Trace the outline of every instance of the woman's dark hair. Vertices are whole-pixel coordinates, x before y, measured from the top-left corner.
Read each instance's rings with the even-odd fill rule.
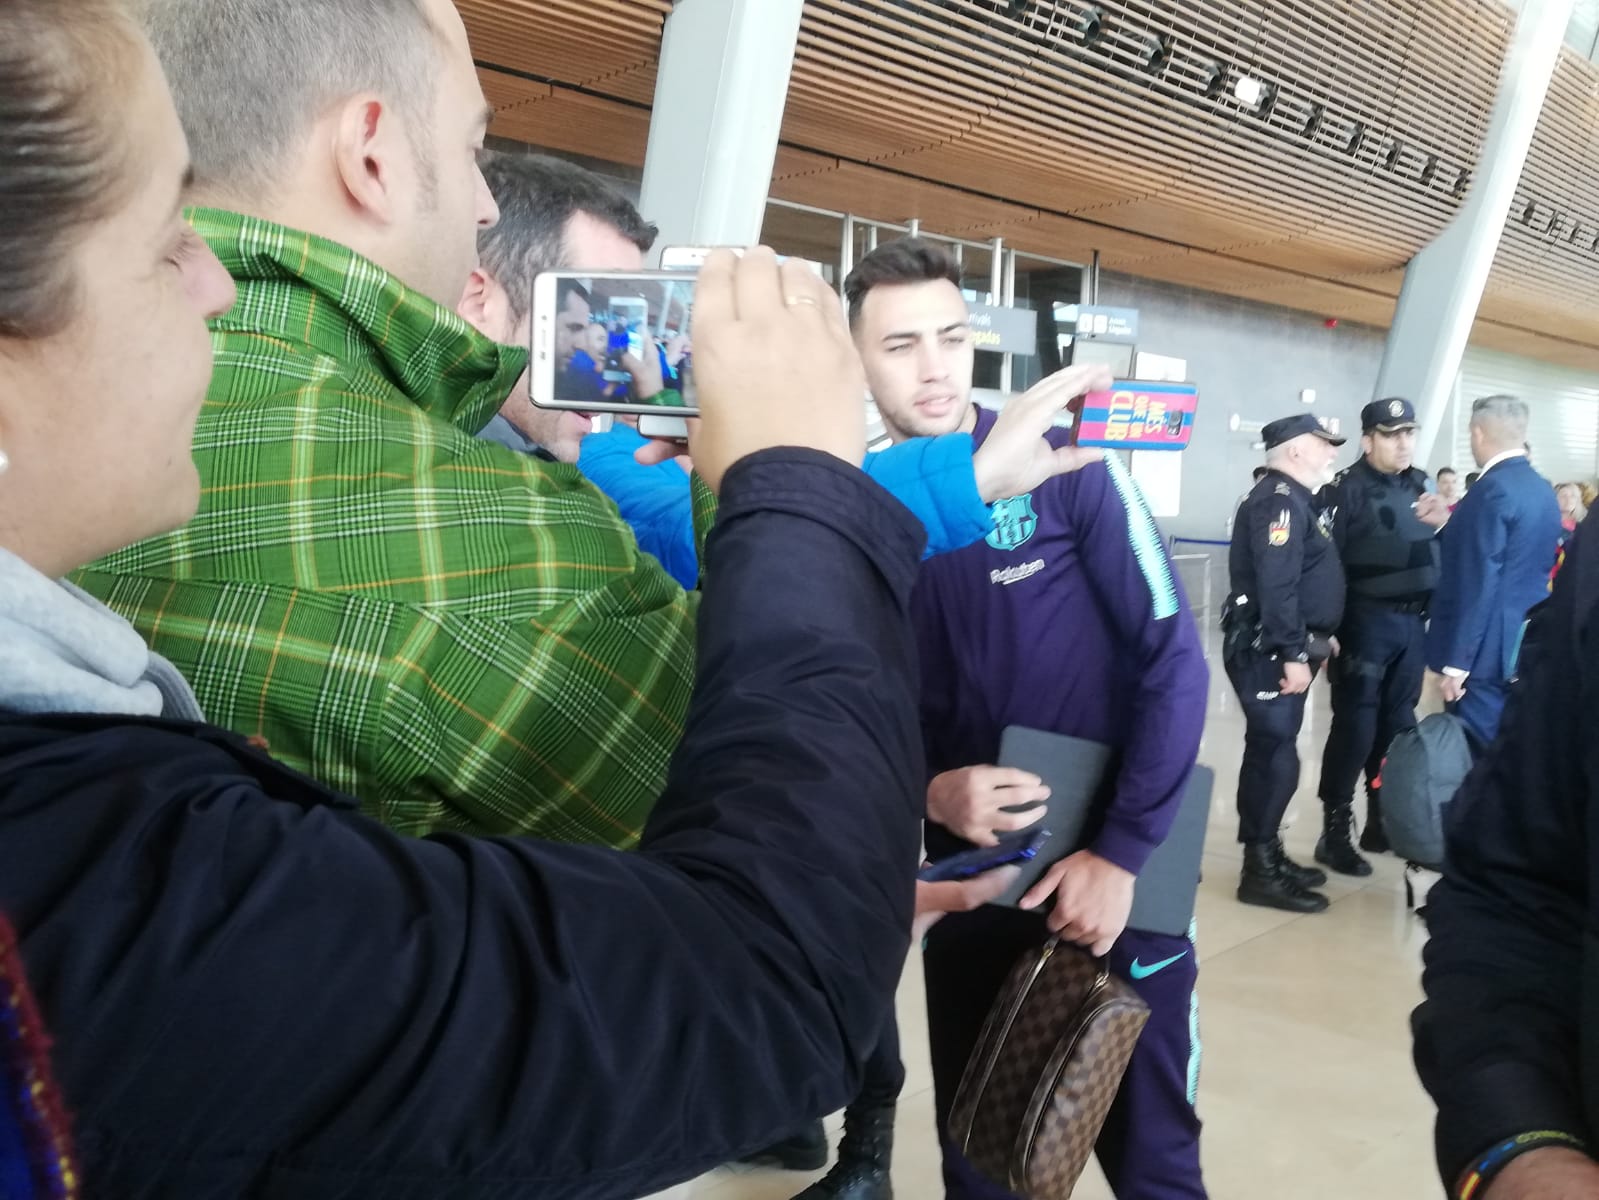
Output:
[[[865,297],[876,287],[947,280],[959,288],[961,284],[959,267],[949,253],[934,243],[918,238],[906,238],[881,245],[861,259],[845,281],[845,293],[849,308],[849,322],[852,328],[858,323]]]
[[[38,338],[58,332],[69,321],[80,283],[70,265],[71,249],[85,228],[114,211],[123,188],[123,130],[112,117],[134,71],[135,29],[117,0],[5,0],[0,5],[0,237],[0,338]]]

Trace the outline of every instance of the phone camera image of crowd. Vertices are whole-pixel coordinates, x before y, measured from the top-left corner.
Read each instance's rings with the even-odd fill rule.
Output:
[[[1188,6],[992,0],[0,0],[0,1200],[1322,1200],[1573,1200],[1599,1196],[1599,1082],[1591,960],[1599,789],[1593,743],[1599,555],[1583,530],[1599,486],[1599,277],[1583,181],[1599,84],[1599,15],[1579,0],[1373,0],[1354,21],[1339,0]]]

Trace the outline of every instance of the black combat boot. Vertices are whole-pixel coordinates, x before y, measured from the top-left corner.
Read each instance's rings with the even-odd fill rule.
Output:
[[[1278,868],[1292,881],[1307,890],[1321,887],[1327,883],[1327,875],[1319,869],[1302,865],[1289,858],[1279,836],[1273,843]]]
[[[1287,874],[1279,863],[1280,849],[1274,841],[1245,844],[1243,869],[1237,894],[1242,903],[1301,913],[1318,913],[1326,910],[1329,904],[1326,897],[1299,884]]]
[[[1383,825],[1381,802],[1381,784],[1367,783],[1368,804],[1367,819],[1359,840],[1359,849],[1374,854],[1385,854],[1392,850]]]
[[[840,1143],[838,1161],[827,1175],[797,1196],[794,1200],[894,1200],[890,1172],[895,1115],[895,1104],[850,1106],[845,1112],[843,1136]]]
[[[746,1163],[795,1171],[811,1171],[825,1166],[828,1158],[828,1144],[822,1121],[816,1120],[803,1127],[787,1138],[740,1160]]]
[[[1346,801],[1338,804],[1324,804],[1324,832],[1315,849],[1315,859],[1340,874],[1364,877],[1372,875],[1372,866],[1356,852],[1352,838],[1354,821],[1352,803]]]

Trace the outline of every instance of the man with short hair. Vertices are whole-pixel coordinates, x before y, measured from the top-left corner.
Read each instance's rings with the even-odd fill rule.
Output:
[[[948,917],[928,935],[924,959],[939,1128],[944,1129],[965,1062],[1016,958],[1056,932],[1099,953],[1150,1002],[1152,1013],[1099,1143],[1100,1159],[1118,1194],[1202,1198],[1193,986],[1198,973],[1191,939],[1127,929],[1134,881],[1171,826],[1197,755],[1208,679],[1198,634],[1148,511],[1120,461],[1107,455],[1075,472],[995,504],[995,528],[985,542],[925,562],[913,603],[924,673],[922,722],[929,759],[928,848],[935,858],[1035,822],[1042,814],[1003,811],[1046,795],[1036,777],[996,767],[1004,728],[1016,725],[1100,741],[1120,752],[1110,800],[1090,822],[1098,831],[1091,844],[1051,867],[1023,904],[1033,908],[1055,897],[1051,914],[992,907]],[[972,404],[973,344],[956,264],[933,243],[909,239],[881,246],[861,260],[845,285],[853,330],[884,427],[895,442],[965,431],[983,442],[997,418]],[[861,1097],[847,1109],[838,1165],[806,1198],[874,1200],[887,1196],[893,1103],[904,1075],[891,1037],[873,1058]],[[957,1148],[945,1141],[944,1172],[950,1197],[1004,1197],[1007,1190],[979,1177]],[[1029,392],[1078,392],[1109,383],[1104,368],[1074,366]],[[1050,439],[1060,455],[1092,455],[1070,449],[1064,429]]]
[[[610,181],[579,165],[550,156],[484,151],[479,164],[501,214],[498,222],[478,234],[480,261],[470,274],[456,311],[486,335],[508,345],[527,346],[531,336],[532,281],[541,273],[560,269],[639,271],[659,232]],[[483,435],[524,453],[536,446],[558,462],[577,464],[583,440],[592,429],[592,414],[539,408],[530,402],[527,375],[523,375]],[[578,354],[593,358],[582,342],[590,329],[591,305],[587,291],[576,281],[562,281],[557,292],[556,350],[559,370],[566,372]],[[590,370],[596,400],[602,387],[598,374]]]
[[[634,846],[681,735],[693,678],[695,606],[577,471],[475,440],[526,369],[528,353],[481,336],[451,311],[477,261],[476,231],[494,226],[499,211],[476,164],[489,115],[460,16],[449,0],[146,0],[143,15],[190,132],[200,200],[192,220],[238,283],[238,304],[213,326],[217,367],[194,442],[205,497],[191,526],[109,557],[83,573],[82,582],[135,625],[192,680],[214,721],[269,742],[276,757],[362,799],[384,823],[408,834],[443,828]],[[1038,435],[1021,428],[1014,445],[977,470],[968,450],[948,489],[974,538],[990,527],[980,496],[1036,462]]]
[[[1411,402],[1395,397],[1373,401],[1362,409],[1362,456],[1317,497],[1317,505],[1328,514],[1347,584],[1344,616],[1336,632],[1341,652],[1327,663],[1333,713],[1318,791],[1323,806],[1323,833],[1315,849],[1316,861],[1341,874],[1365,877],[1373,870],[1354,845],[1354,788],[1363,769],[1367,780],[1367,820],[1359,841],[1360,849],[1379,854],[1389,849],[1381,819],[1381,770],[1388,748],[1399,733],[1414,727],[1425,671],[1423,647],[1427,611],[1438,576],[1437,532],[1450,516],[1444,499],[1433,492],[1426,473],[1413,465],[1418,420]]]
[[[1460,479],[1457,472],[1451,467],[1447,466],[1439,469],[1435,477],[1439,494],[1452,513],[1462,498]]]
[[[1332,634],[1342,620],[1345,582],[1327,521],[1317,510],[1313,493],[1330,482],[1342,438],[1329,433],[1308,413],[1269,422],[1262,431],[1269,471],[1240,508],[1229,553],[1230,591],[1223,614],[1225,666],[1246,722],[1245,742],[1238,787],[1239,838],[1244,856],[1237,897],[1243,903],[1301,913],[1325,912],[1329,900],[1315,889],[1326,883],[1325,873],[1289,860],[1279,835],[1285,813],[1299,784],[1300,761],[1296,745],[1309,689],[1320,664],[1337,651]]]
[[[530,341],[533,281],[539,274],[558,269],[639,271],[659,232],[614,184],[580,165],[551,156],[485,151],[479,163],[501,213],[498,224],[479,233],[480,264],[471,273],[456,311],[483,334],[503,343],[524,346]],[[654,556],[683,588],[695,588],[699,570],[690,479],[675,461],[644,466],[632,457],[645,440],[628,424],[620,423],[607,433],[593,434],[593,413],[541,408],[531,402],[526,372],[480,436],[517,451],[576,466],[616,504],[644,551]],[[586,344],[585,338],[606,339],[603,327],[591,324],[591,298],[576,280],[561,280],[557,288],[556,349],[560,395],[600,400],[604,349]],[[634,400],[658,393],[664,385],[659,368],[635,360],[629,363]]]
[[[1550,577],[1563,536],[1558,503],[1549,482],[1534,470],[1525,453],[1529,407],[1515,396],[1493,395],[1474,402],[1469,434],[1473,453],[1482,475],[1453,514],[1443,539],[1441,579],[1426,642],[1426,665],[1441,676],[1440,689],[1449,709],[1460,718],[1479,753],[1495,738],[1509,681],[1515,678],[1527,612],[1547,596]]]

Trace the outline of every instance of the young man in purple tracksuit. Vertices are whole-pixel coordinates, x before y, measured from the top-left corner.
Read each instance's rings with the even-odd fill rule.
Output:
[[[923,725],[930,770],[928,852],[934,859],[1034,821],[1042,814],[1001,811],[1045,797],[1037,777],[994,767],[1003,729],[1015,725],[1092,739],[1119,752],[1112,800],[1095,818],[1089,845],[1050,869],[1022,906],[1053,905],[1037,912],[991,907],[947,918],[928,936],[924,958],[938,1118],[941,1130],[981,1025],[1016,959],[1055,932],[1102,955],[1150,1004],[1151,1016],[1096,1150],[1119,1200],[1203,1199],[1199,1152],[1196,966],[1193,941],[1126,928],[1136,875],[1170,829],[1198,751],[1209,681],[1197,632],[1152,518],[1120,460],[1107,455],[1022,496],[994,505],[995,530],[985,542],[926,563],[912,604],[923,669]],[[950,257],[928,243],[912,240],[888,244],[864,258],[846,285],[852,325],[878,408],[894,440],[965,430],[980,444],[995,418],[970,402],[973,352],[957,271]],[[890,1034],[858,1102],[848,1111],[839,1167],[808,1196],[871,1200],[887,1198],[887,1135],[901,1072]],[[979,1176],[946,1139],[944,1173],[949,1198],[1004,1197],[1010,1193]],[[1040,385],[1070,394],[1109,383],[1104,368],[1071,368]],[[1081,456],[1060,433],[1055,454]]]

